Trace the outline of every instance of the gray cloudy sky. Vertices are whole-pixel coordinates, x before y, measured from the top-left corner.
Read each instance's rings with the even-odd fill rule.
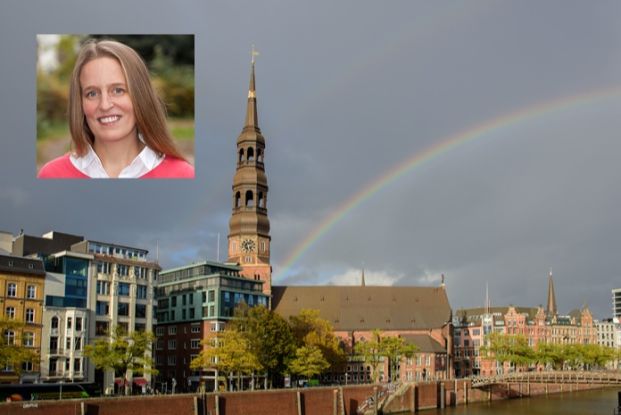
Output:
[[[486,281],[494,304],[538,305],[545,302],[548,270],[553,269],[560,312],[588,304],[598,318],[611,315],[611,288],[621,287],[619,257],[621,244],[620,191],[621,117],[621,3],[617,1],[390,1],[181,1],[146,0],[97,2],[36,0],[0,3],[0,88],[2,147],[0,161],[0,229],[37,235],[52,229],[154,250],[159,240],[161,266],[166,268],[216,256],[218,232],[224,259],[235,161],[235,140],[243,125],[251,45],[258,48],[257,77],[260,125],[267,140],[266,166],[270,187],[268,208],[272,226],[272,257],[277,284],[356,283],[364,265],[368,284],[439,284],[439,274],[445,273],[452,308],[483,305]],[[196,33],[197,180],[193,181],[38,181],[34,179],[35,95],[35,34],[40,33],[99,33]],[[342,204],[399,163],[470,128],[549,102],[561,103],[447,150],[391,182],[337,221],[287,269],[282,266],[290,252]]]

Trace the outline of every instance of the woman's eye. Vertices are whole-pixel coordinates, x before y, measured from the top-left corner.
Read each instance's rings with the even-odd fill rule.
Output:
[[[121,95],[125,93],[125,92],[124,88],[120,87],[116,87],[112,89],[112,94],[115,95]]]
[[[93,90],[92,90],[85,92],[85,97],[89,99],[95,98],[97,96],[97,92]]]

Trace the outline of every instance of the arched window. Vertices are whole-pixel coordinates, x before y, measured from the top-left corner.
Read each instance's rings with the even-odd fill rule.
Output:
[[[263,154],[262,149],[257,149],[257,161],[259,162],[263,162]]]
[[[235,193],[235,208],[237,208],[241,205],[240,204],[241,195],[239,191]]]
[[[265,202],[262,191],[261,193],[260,191],[258,194],[258,199],[257,206],[261,208],[265,208]]]
[[[54,316],[51,320],[51,328],[53,329],[57,329],[58,327],[59,321],[58,317]]]
[[[249,147],[247,151],[247,160],[249,161],[253,161],[254,159],[254,149],[251,147]]]
[[[254,205],[253,191],[249,190],[247,191],[246,192],[246,201],[245,206],[248,207],[253,207]]]
[[[241,149],[239,151],[239,162],[242,162],[243,161],[244,151],[245,150]]]

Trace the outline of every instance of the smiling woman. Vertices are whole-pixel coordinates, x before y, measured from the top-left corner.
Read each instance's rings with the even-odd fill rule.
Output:
[[[87,40],[80,49],[71,76],[68,101],[69,125],[73,151],[46,163],[39,171],[38,178],[194,178],[194,168],[184,158],[176,146],[167,128],[165,106],[153,87],[147,67],[138,53],[130,47],[120,42],[109,40]]]

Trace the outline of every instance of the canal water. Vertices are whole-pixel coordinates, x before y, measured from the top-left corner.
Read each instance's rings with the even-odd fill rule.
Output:
[[[441,410],[432,410],[418,412],[424,415],[540,415],[612,415],[617,405],[617,393],[621,388],[610,388],[598,390],[556,394],[552,394],[548,396],[539,396],[528,398],[506,400],[489,403],[480,403],[448,408]]]

